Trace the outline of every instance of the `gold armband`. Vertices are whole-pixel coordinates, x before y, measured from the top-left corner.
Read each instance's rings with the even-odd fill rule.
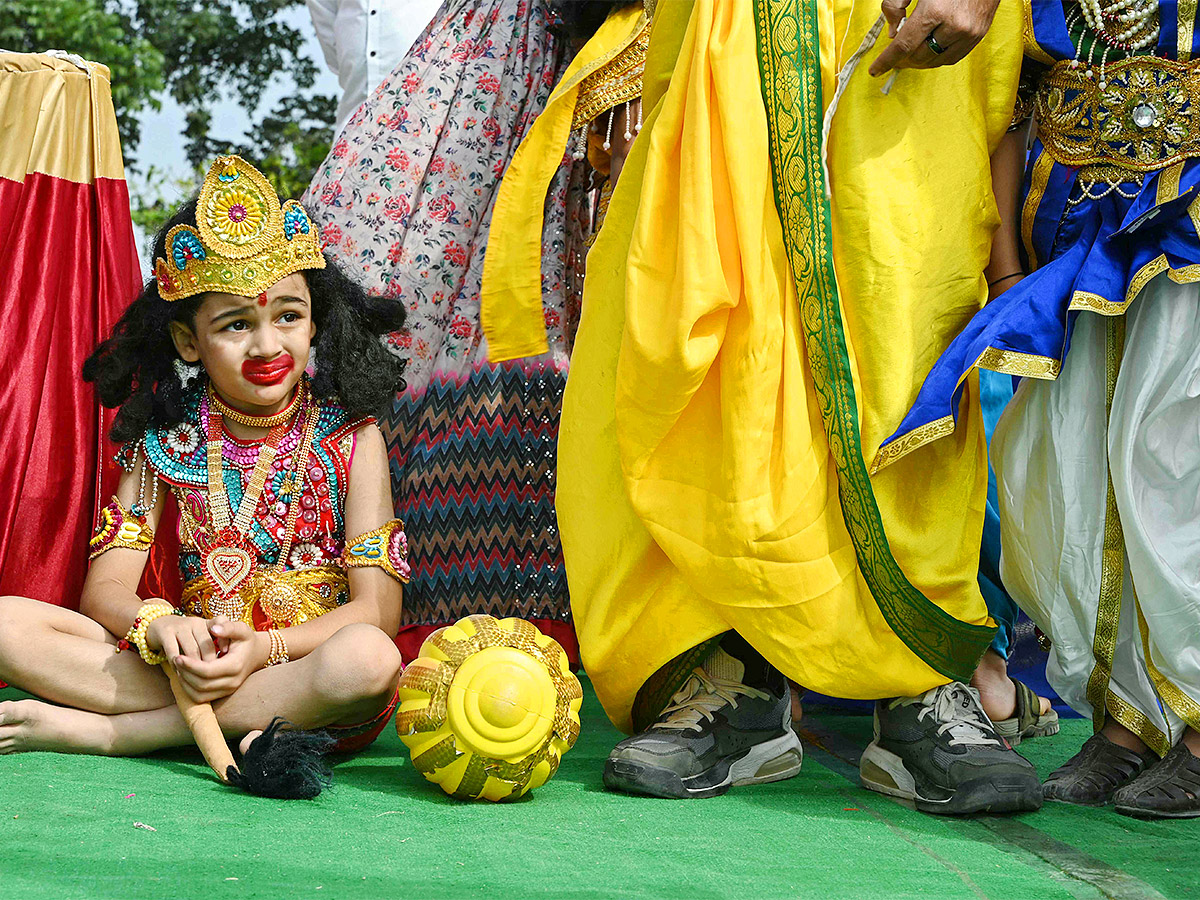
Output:
[[[103,508],[100,512],[98,527],[89,542],[89,559],[93,559],[112,549],[123,548],[145,552],[149,550],[154,540],[154,530],[146,523],[146,517],[136,515],[122,505],[114,495],[110,504]]]
[[[348,542],[341,558],[342,565],[346,568],[377,567],[384,569],[387,573],[401,583],[408,583],[411,572],[407,559],[407,541],[402,520],[395,519]]]

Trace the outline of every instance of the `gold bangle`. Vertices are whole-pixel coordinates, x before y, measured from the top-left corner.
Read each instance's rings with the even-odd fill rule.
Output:
[[[268,634],[271,645],[270,651],[265,666],[270,667],[289,662],[290,658],[285,638],[278,629],[269,629]]]
[[[157,666],[167,661],[164,653],[152,651],[149,647],[147,641],[148,628],[153,621],[166,615],[181,614],[176,608],[164,603],[151,602],[143,604],[133,624],[127,633],[123,642],[118,643],[117,652],[132,646],[136,648],[143,661],[148,665]]]

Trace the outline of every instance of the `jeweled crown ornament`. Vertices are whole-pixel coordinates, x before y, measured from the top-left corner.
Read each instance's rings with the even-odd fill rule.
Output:
[[[284,277],[300,270],[325,268],[316,227],[298,200],[281,202],[265,176],[239,156],[221,156],[214,161],[202,185],[196,209],[197,227],[178,225],[169,230],[166,240],[166,258],[157,258],[154,272],[161,298],[171,302],[211,290],[245,296],[256,296]]]

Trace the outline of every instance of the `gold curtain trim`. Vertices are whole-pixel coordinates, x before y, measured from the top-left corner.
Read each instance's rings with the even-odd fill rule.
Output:
[[[27,175],[40,174],[80,184],[93,184],[98,178],[125,180],[119,135],[111,96],[109,68],[85,60],[86,70],[71,61],[45,55],[0,52],[0,107],[4,112],[0,143],[0,178],[23,183]]]

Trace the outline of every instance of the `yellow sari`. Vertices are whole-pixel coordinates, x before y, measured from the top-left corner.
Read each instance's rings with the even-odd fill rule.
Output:
[[[832,212],[809,216],[824,203],[817,110],[834,95],[835,73],[879,15],[877,5],[838,0],[661,0],[655,13],[644,82],[644,121],[587,264],[583,313],[564,402],[559,449],[558,517],[582,659],[609,716],[628,731],[638,690],[663,665],[714,636],[734,628],[788,677],[822,692],[856,699],[915,695],[953,678],[967,678],[993,629],[976,583],[986,486],[986,456],[976,386],[968,390],[959,430],[868,477],[866,465],[909,408],[928,368],[985,299],[984,269],[997,216],[991,193],[989,158],[1011,119],[1021,59],[1020,5],[1003,0],[989,37],[960,65],[942,70],[901,72],[889,96],[862,68],[849,80],[828,141]]]

